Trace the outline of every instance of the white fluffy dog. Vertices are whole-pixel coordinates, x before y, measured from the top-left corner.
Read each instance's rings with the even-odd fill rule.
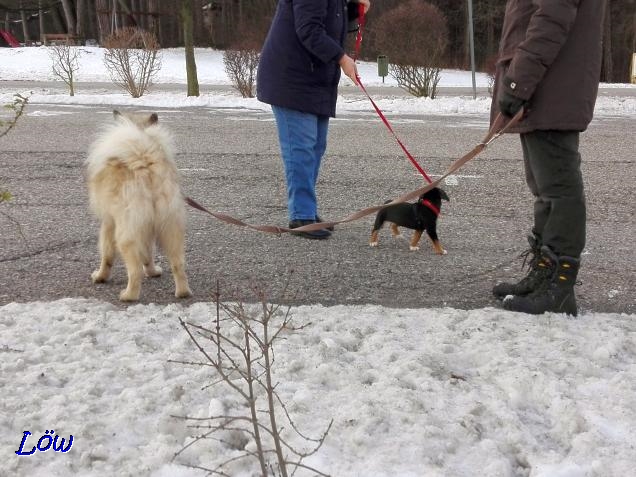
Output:
[[[179,187],[179,175],[174,162],[172,140],[168,131],[158,124],[158,115],[124,114],[114,111],[114,124],[108,126],[95,142],[91,145],[86,163],[90,204],[92,209],[101,220],[99,247],[101,255],[101,267],[92,273],[92,282],[99,283],[108,280],[117,248],[125,263],[128,275],[128,287],[119,294],[122,301],[134,301],[139,299],[143,272],[150,277],[157,277],[163,272],[154,262],[154,247],[157,240],[169,260],[176,287],[175,296],[179,298],[191,296],[185,269],[184,243],[185,227],[185,203]]]

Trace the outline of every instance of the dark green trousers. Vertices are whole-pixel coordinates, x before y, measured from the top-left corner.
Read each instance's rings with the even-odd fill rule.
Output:
[[[523,152],[526,180],[529,188],[535,198],[534,209],[534,224],[533,231],[540,239],[542,244],[550,247],[556,254],[579,258],[585,245],[586,227],[586,207],[584,189],[581,171],[581,157],[579,153],[579,131],[549,131],[534,131],[520,135]]]

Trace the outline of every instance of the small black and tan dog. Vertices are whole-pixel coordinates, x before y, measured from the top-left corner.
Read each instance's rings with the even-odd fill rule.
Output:
[[[388,206],[380,210],[377,214],[371,235],[370,246],[374,247],[378,246],[378,232],[386,220],[391,223],[391,233],[394,238],[402,237],[398,227],[404,227],[415,230],[410,242],[410,251],[420,250],[418,244],[424,230],[431,240],[434,251],[438,254],[446,254],[438,239],[436,228],[437,220],[440,213],[442,200],[450,201],[448,195],[441,189],[436,187],[421,195],[416,203],[400,203]]]

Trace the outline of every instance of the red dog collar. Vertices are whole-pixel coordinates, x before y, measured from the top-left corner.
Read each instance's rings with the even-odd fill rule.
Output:
[[[440,209],[438,208],[428,200],[427,199],[423,199],[421,202],[421,204],[427,207],[437,216],[439,216],[440,212]]]

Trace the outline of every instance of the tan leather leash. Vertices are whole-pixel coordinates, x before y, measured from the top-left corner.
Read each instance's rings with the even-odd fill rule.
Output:
[[[292,229],[273,225],[253,225],[242,221],[226,214],[211,211],[198,203],[190,197],[185,197],[186,203],[192,207],[210,215],[224,222],[235,225],[245,227],[262,232],[278,234],[293,232],[313,231],[353,221],[374,213],[388,206],[412,200],[438,186],[444,179],[458,170],[478,155],[499,137],[519,122],[526,111],[522,108],[515,116],[506,123],[506,118],[500,112],[496,117],[485,138],[469,152],[452,163],[446,172],[440,177],[425,186],[402,195],[388,203],[359,210],[342,219],[330,222],[315,223]]]

